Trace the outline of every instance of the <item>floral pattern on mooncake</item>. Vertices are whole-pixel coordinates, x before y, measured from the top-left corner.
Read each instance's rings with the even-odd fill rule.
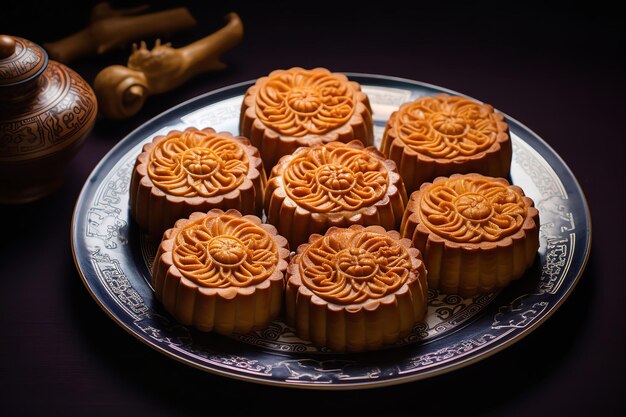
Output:
[[[495,111],[492,106],[480,103],[465,97],[440,94],[435,96],[423,96],[412,102],[404,104],[390,117],[386,125],[381,147],[384,154],[396,162],[409,194],[419,189],[420,185],[439,176],[447,176],[457,173],[469,173],[474,172],[496,177],[508,177],[512,155],[512,149],[508,126],[502,114]]]
[[[334,142],[314,147],[301,147],[291,155],[283,157],[273,170],[266,189],[265,200],[265,211],[269,223],[275,225],[281,234],[287,238],[294,249],[308,240],[308,236],[314,233],[323,234],[330,226],[347,227],[353,224],[372,225],[380,225],[389,230],[399,228],[407,198],[402,179],[398,175],[394,162],[387,159],[373,147],[365,147],[358,141],[353,141],[347,144]]]

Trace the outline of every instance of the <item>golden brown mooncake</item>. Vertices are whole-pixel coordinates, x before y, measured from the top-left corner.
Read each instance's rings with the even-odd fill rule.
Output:
[[[301,245],[289,265],[286,278],[285,310],[287,324],[295,328],[296,334],[303,339],[312,341],[315,345],[327,347],[335,351],[347,351],[354,352],[377,349],[392,343],[409,334],[414,324],[425,317],[428,297],[426,271],[419,252],[408,239],[401,239],[399,232],[386,230],[379,226],[364,227],[359,225],[354,225],[348,228],[330,228],[324,236],[316,234],[311,236],[308,244]]]
[[[404,104],[391,115],[386,125],[381,147],[384,154],[396,162],[400,174],[405,182],[405,186],[409,195],[418,189],[423,182],[431,181],[440,176],[449,176],[456,173],[478,173],[495,177],[508,177],[511,163],[512,151],[508,125],[504,120],[504,116],[494,110],[491,105],[479,103],[464,97],[440,94],[435,96],[423,96],[412,102]]]
[[[348,80],[345,75],[331,72],[325,68],[306,69],[296,67],[286,70],[277,70],[264,77],[258,79],[247,91],[244,98],[240,116],[240,133],[245,136],[259,149],[268,173],[282,156],[290,154],[300,146],[314,146],[334,141],[349,142],[355,139],[362,141],[366,146],[373,145],[373,128],[372,113],[368,97],[362,92],[359,84]]]
[[[429,287],[447,294],[458,294],[466,298],[482,293],[489,293],[507,285],[513,280],[521,277],[533,263],[539,247],[539,215],[532,200],[525,196],[521,188],[510,184],[504,179],[474,174],[456,174],[449,177],[439,177],[432,183],[425,183],[411,196],[403,219],[401,231],[403,237],[409,238],[421,252],[428,272]]]
[[[213,209],[207,213],[195,212],[186,219],[178,220],[174,227],[165,232],[152,267],[152,282],[156,297],[176,320],[185,325],[193,326],[202,331],[214,331],[222,334],[243,333],[264,327],[279,314],[282,304],[284,289],[284,273],[287,268],[290,253],[286,239],[278,235],[274,226],[262,223],[258,217],[251,215],[242,216],[238,211]]]
[[[245,214],[262,215],[263,201],[263,192],[267,181],[262,162],[257,149],[250,145],[249,141],[242,137],[234,137],[228,132],[216,133],[211,127],[201,130],[190,128],[183,131],[172,131],[164,136],[158,136],[145,146],[136,161],[131,180],[130,199],[131,214],[140,227],[158,241],[166,229],[172,227],[177,220],[188,216],[195,211],[207,211],[213,208],[235,209]]]
[[[324,234],[330,226],[347,227],[353,224],[372,225],[380,225],[387,229],[399,229],[407,199],[406,191],[393,161],[387,159],[373,147],[364,148],[360,141],[353,141],[347,144],[334,142],[310,148],[304,147],[297,149],[292,155],[284,156],[272,171],[265,194],[265,211],[268,222],[276,226],[280,234],[286,237],[294,250],[313,233]]]

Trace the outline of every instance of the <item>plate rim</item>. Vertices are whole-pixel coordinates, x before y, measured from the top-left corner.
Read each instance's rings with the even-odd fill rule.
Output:
[[[77,219],[84,200],[87,196],[93,178],[109,160],[113,154],[133,140],[142,130],[147,129],[156,122],[195,102],[202,101],[212,96],[253,85],[256,78],[222,87],[201,94],[184,101],[160,113],[141,124],[123,137],[101,158],[88,175],[80,191],[72,213],[70,232],[71,251],[77,271],[88,292],[102,310],[116,323],[134,337],[153,349],[184,364],[208,373],[251,383],[291,388],[322,390],[337,390],[366,389],[401,384],[424,379],[454,371],[486,359],[520,341],[548,320],[562,305],[569,297],[584,273],[590,256],[592,237],[592,220],[588,203],[583,190],[571,169],[559,154],[544,140],[536,133],[518,120],[499,110],[507,120],[511,121],[549,151],[550,157],[557,160],[561,168],[565,170],[582,202],[583,216],[587,224],[585,244],[583,250],[584,257],[566,292],[552,304],[546,312],[522,331],[514,335],[504,342],[497,344],[470,356],[447,365],[424,370],[420,372],[377,381],[370,381],[335,384],[313,384],[300,381],[294,382],[251,376],[221,368],[203,366],[184,357],[180,357],[153,343],[136,332],[123,320],[118,317],[105,304],[95,292],[81,267],[77,252]],[[385,75],[353,72],[343,72],[353,81],[372,79],[382,82],[389,81],[467,97],[480,102],[475,98],[445,87],[405,78]],[[536,151],[532,144],[522,140]],[[546,161],[553,170],[553,165]]]

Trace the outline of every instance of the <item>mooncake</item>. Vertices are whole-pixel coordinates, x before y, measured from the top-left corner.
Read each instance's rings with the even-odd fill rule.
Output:
[[[214,331],[221,334],[244,333],[265,327],[279,315],[283,301],[284,285],[284,274],[288,264],[290,253],[286,239],[277,234],[273,226],[262,223],[260,218],[252,215],[243,216],[236,210],[222,211],[214,208],[207,213],[195,212],[185,219],[178,220],[174,227],[165,231],[152,267],[152,282],[156,298],[175,319],[182,324],[192,326],[202,331]]]
[[[372,225],[380,225],[386,229],[399,229],[401,222],[407,197],[402,180],[398,174],[394,162],[387,159],[373,147],[365,147],[358,141],[353,141],[347,144],[335,142],[313,147],[303,147],[296,150],[292,155],[284,156],[272,171],[265,194],[265,211],[268,222],[276,226],[280,234],[287,238],[294,251],[299,244],[306,242],[311,233],[324,234],[330,226],[347,227],[353,224]]]
[[[294,328],[299,337],[335,351],[357,352],[376,349],[392,344],[408,334],[416,323],[425,317],[427,304],[427,289],[426,271],[419,252],[408,239],[402,239],[397,231],[387,231],[381,227],[354,225],[348,228],[331,228],[323,235],[313,234],[308,243],[299,247],[288,268],[285,299],[286,322]]]
[[[172,131],[163,136],[158,136],[144,146],[141,154],[137,157],[131,180],[130,193],[130,202],[131,214],[141,229],[158,242],[165,230],[173,226],[177,220],[188,216],[195,211],[207,211],[213,208],[235,209],[245,214],[262,215],[263,203],[263,192],[267,181],[262,162],[257,149],[250,145],[249,141],[242,137],[234,137],[228,132],[217,133],[211,128],[201,129],[190,128],[183,131]]]
[[[456,174],[449,177],[440,177],[431,183],[425,183],[409,198],[401,230],[403,237],[411,239],[415,247],[421,251],[428,273],[429,287],[447,294],[458,294],[465,297],[492,292],[507,285],[513,280],[520,278],[533,263],[539,247],[539,214],[532,199],[526,196],[520,187],[509,184],[506,179],[489,177],[478,174]]]
[[[495,177],[508,177],[512,158],[512,148],[508,126],[502,114],[495,111],[491,105],[480,103],[465,97],[441,94],[434,96],[425,96],[403,105],[391,115],[386,125],[381,146],[383,154],[395,161],[409,194],[417,190],[423,182],[431,181],[440,176],[449,176],[456,173],[478,173]]]
[[[246,92],[243,102],[240,117],[240,133],[249,139],[259,150],[268,173],[282,156],[290,154],[301,146],[314,146],[334,141],[349,142],[356,139],[362,141],[365,146],[373,145],[373,128],[372,113],[368,97],[357,82],[351,81],[343,74],[331,72],[323,68],[306,69],[295,67],[290,69],[274,71],[267,76],[259,78]]]

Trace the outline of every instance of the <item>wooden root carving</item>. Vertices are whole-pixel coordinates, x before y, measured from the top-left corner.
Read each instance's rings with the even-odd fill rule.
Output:
[[[243,25],[237,13],[230,13],[226,16],[227,24],[218,31],[187,46],[173,49],[170,44],[161,44],[159,39],[152,50],[148,50],[146,44],[142,41],[139,46],[135,44],[127,66],[115,65],[103,69],[95,78],[94,89],[98,98],[100,111],[106,118],[120,120],[129,118],[140,110],[148,96],[169,91],[179,86],[191,78],[201,73],[220,70],[227,66],[219,60],[222,54],[240,43],[243,37]]]
[[[137,15],[145,10],[148,6],[142,6],[126,9],[113,9],[106,1],[98,4],[92,9],[90,25],[83,30],[58,41],[43,44],[51,58],[67,64],[72,61],[82,57],[105,53],[117,47],[121,47],[142,38],[167,35],[195,27],[197,23],[187,8],[180,7],[174,9],[141,15]]]

